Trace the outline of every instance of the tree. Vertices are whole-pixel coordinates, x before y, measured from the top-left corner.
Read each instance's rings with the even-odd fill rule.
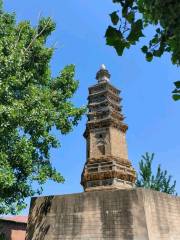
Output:
[[[28,21],[17,23],[15,15],[4,12],[1,7],[0,12],[0,190],[0,214],[5,214],[9,213],[14,214],[21,210],[25,205],[25,198],[41,192],[43,184],[49,179],[59,183],[65,181],[60,173],[52,166],[50,158],[50,149],[59,147],[60,145],[57,138],[52,133],[52,129],[56,129],[62,134],[68,134],[77,124],[85,110],[83,107],[78,108],[73,105],[71,99],[78,87],[78,81],[74,80],[75,68],[73,65],[69,65],[64,68],[57,77],[51,77],[50,62],[55,48],[46,46],[46,40],[55,28],[55,23],[49,18],[41,18],[38,23],[37,27],[32,27]],[[34,190],[33,186],[34,181],[39,184],[39,188]]]
[[[148,45],[142,46],[141,50],[146,56],[146,61],[152,61],[154,57],[160,57],[166,52],[171,53],[171,59],[173,64],[180,65],[180,1],[178,0],[112,0],[113,2],[118,4],[118,10],[110,14],[111,19],[113,26],[108,27],[105,35],[107,44],[114,47],[118,55],[123,55],[124,50],[129,48],[133,45],[140,41],[140,38],[145,37],[144,29],[151,25],[154,26],[154,36],[149,41]],[[175,89],[173,92],[173,100],[180,100],[180,81],[175,81]]]
[[[139,163],[139,174],[137,179],[136,184],[137,187],[141,187],[149,189],[153,189],[157,191],[164,192],[170,194],[176,194],[175,188],[176,186],[176,181],[174,181],[171,185],[172,176],[168,175],[168,174],[166,170],[164,171],[161,169],[161,165],[158,165],[157,171],[155,175],[153,175],[152,164],[154,157],[154,153],[151,154],[147,153],[146,154],[142,156],[142,158]]]

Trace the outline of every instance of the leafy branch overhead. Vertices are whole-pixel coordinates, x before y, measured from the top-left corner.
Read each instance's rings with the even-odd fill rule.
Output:
[[[67,134],[77,125],[86,108],[75,107],[71,100],[78,87],[78,81],[74,80],[75,68],[73,65],[66,66],[55,79],[51,75],[50,62],[55,49],[46,47],[46,40],[55,28],[55,23],[49,18],[42,18],[36,27],[32,27],[28,21],[24,21],[17,24],[14,14],[5,13],[1,7],[0,12],[0,110],[0,187],[1,191],[0,198],[0,214],[13,214],[22,209],[25,205],[25,198],[33,195],[39,193],[42,189],[33,189],[34,182],[41,186],[49,179],[58,182],[63,182],[65,178],[52,166],[50,158],[50,148],[57,148],[60,144],[57,138],[52,134],[52,130],[56,129],[62,134]]]
[[[125,49],[129,49],[133,45],[140,41],[142,37],[146,37],[144,30],[149,26],[154,26],[154,36],[150,39],[148,44],[141,47],[141,51],[145,54],[147,61],[152,61],[154,57],[160,57],[167,52],[171,54],[172,63],[178,66],[180,65],[180,0],[116,0],[112,0],[117,6],[118,10],[110,14],[112,25],[108,27],[105,34],[106,40],[107,45],[113,46],[119,56],[123,55]],[[174,100],[179,100],[179,96],[178,98],[173,96]]]

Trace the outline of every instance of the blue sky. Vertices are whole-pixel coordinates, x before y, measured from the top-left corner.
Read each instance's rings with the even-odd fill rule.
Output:
[[[69,1],[55,0],[33,0],[29,1],[15,0],[4,0],[4,9],[11,12],[16,12],[18,21],[28,19],[35,26],[40,16],[51,16],[57,24],[57,28],[50,38],[48,44],[56,44],[57,49],[52,60],[51,66],[53,75],[55,75],[66,65],[72,63],[76,65],[76,77],[80,82],[79,88],[73,100],[78,107],[87,103],[88,87],[96,83],[95,75],[101,64],[104,63],[112,75],[111,79],[111,83],[122,90],[121,96],[123,97],[123,112],[126,117],[126,122],[129,126],[127,138],[129,157],[136,169],[141,156],[144,152],[155,152],[154,168],[160,163],[177,181],[177,190],[180,194],[180,169],[179,165],[180,157],[180,102],[174,102],[171,97],[171,91],[173,88],[173,82],[179,79],[178,69],[170,63],[170,55],[167,54],[160,59],[156,59],[151,63],[146,62],[144,56],[139,50],[145,41],[133,47],[122,57],[117,56],[114,49],[105,45],[104,33],[110,21],[108,14],[117,8],[112,4],[111,0],[73,0]],[[85,128],[86,118],[85,116],[72,133],[66,136],[60,136],[57,132],[55,133],[61,142],[61,148],[52,151],[52,163],[62,174],[66,180],[64,184],[57,184],[50,181],[45,184],[43,195],[48,195],[81,192],[80,179],[81,174],[85,161],[85,141],[82,136]],[[153,32],[151,28],[146,31],[147,36],[151,36]],[[28,214],[28,208],[23,213]]]

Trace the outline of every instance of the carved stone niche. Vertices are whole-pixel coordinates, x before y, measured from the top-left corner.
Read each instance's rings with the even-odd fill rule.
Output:
[[[97,149],[98,151],[98,155],[103,156],[101,155],[106,155],[106,152],[107,148],[106,150],[107,142],[107,138],[106,140],[107,136],[107,134],[104,130],[103,132],[99,132],[95,134],[96,140]]]

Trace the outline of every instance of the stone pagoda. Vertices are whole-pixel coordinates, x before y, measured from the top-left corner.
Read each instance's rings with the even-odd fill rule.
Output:
[[[132,167],[128,157],[126,139],[126,133],[128,126],[123,122],[124,118],[121,109],[120,103],[122,99],[119,97],[120,91],[110,84],[110,74],[103,64],[98,72],[97,71],[96,78],[98,83],[89,88],[88,105],[88,119],[84,136],[87,143],[87,158],[81,179],[81,183],[85,191],[109,189],[119,189],[130,188],[134,186],[136,176],[135,171]]]

